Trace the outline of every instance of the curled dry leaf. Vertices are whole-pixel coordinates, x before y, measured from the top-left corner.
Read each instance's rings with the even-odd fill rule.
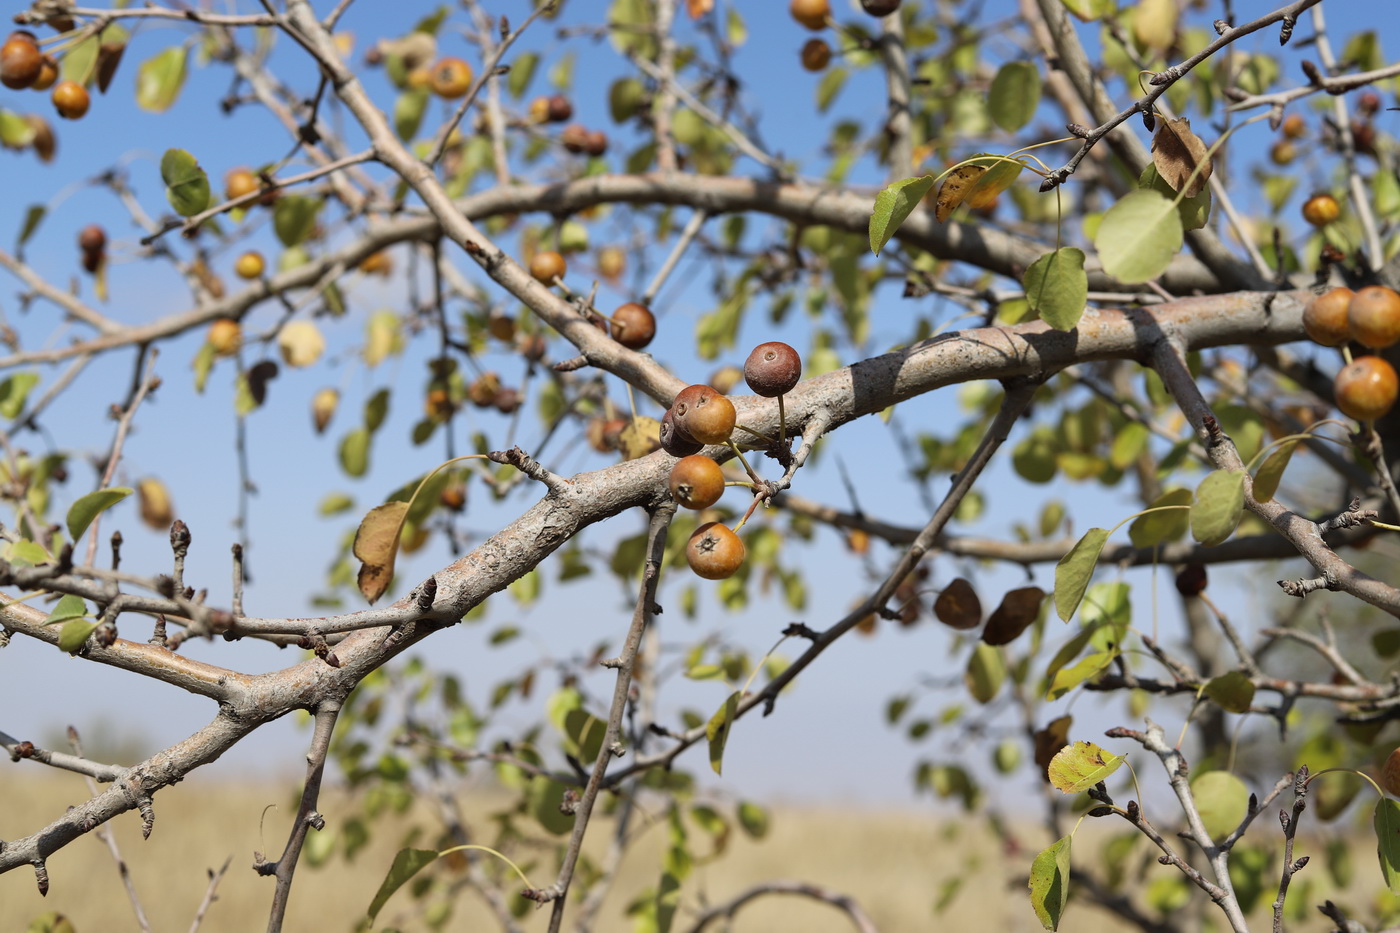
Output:
[[[982,621],[982,608],[979,598],[969,581],[959,576],[949,583],[934,601],[933,611],[939,621],[955,629],[964,630],[976,628]]]
[[[986,166],[971,164],[958,167],[951,171],[940,186],[935,201],[935,216],[937,221],[941,223],[947,220],[968,195],[987,170]]]
[[[1035,585],[1012,590],[1007,593],[998,607],[992,614],[982,635],[983,641],[989,645],[1006,645],[1018,638],[1038,617],[1045,594],[1043,590]]]
[[[1189,119],[1182,117],[1162,121],[1155,134],[1152,147],[1154,164],[1162,178],[1177,192],[1182,192],[1185,185],[1184,197],[1191,198],[1199,194],[1211,176],[1212,165],[1205,143],[1191,130]]]
[[[367,513],[357,530],[352,549],[354,556],[362,562],[357,581],[359,589],[370,603],[374,603],[385,591],[394,574],[394,568],[403,522],[409,507],[409,502],[397,501],[377,506]]]

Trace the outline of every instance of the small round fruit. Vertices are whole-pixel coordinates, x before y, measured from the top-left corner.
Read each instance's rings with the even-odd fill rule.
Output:
[[[1323,227],[1337,220],[1340,215],[1340,206],[1335,198],[1329,194],[1315,194],[1306,201],[1302,208],[1303,217],[1310,224],[1316,227]]]
[[[891,14],[897,10],[900,6],[901,0],[860,0],[862,7],[867,14],[877,17],[883,17]]]
[[[761,344],[752,351],[744,365],[744,377],[749,387],[757,394],[764,397],[776,397],[790,391],[800,379],[802,368],[801,359],[796,350],[786,343],[774,341]]]
[[[662,449],[673,456],[684,457],[698,453],[704,446],[685,435],[676,424],[673,411],[668,409],[661,420],[659,431],[659,437]]]
[[[597,158],[606,154],[608,147],[608,138],[604,132],[595,130],[588,133],[584,148],[584,152],[591,157]]]
[[[555,278],[563,278],[567,270],[567,265],[562,255],[555,251],[542,251],[535,254],[529,265],[530,274],[538,281],[547,285],[552,285]]]
[[[1281,127],[1283,134],[1290,139],[1301,139],[1307,135],[1307,128],[1305,118],[1300,114],[1294,113],[1288,115],[1284,120]]]
[[[393,260],[387,251],[379,250],[362,260],[358,268],[361,273],[367,275],[377,275],[383,278],[388,278],[393,272]]]
[[[1298,154],[1297,146],[1291,139],[1285,138],[1275,141],[1270,148],[1269,153],[1270,160],[1276,165],[1283,166],[1291,164],[1296,158]]]
[[[590,133],[583,125],[574,123],[566,126],[560,131],[559,139],[564,148],[571,153],[582,153],[586,151],[589,143]]]
[[[828,0],[790,0],[790,13],[795,21],[813,31],[824,29],[827,21],[831,14],[831,8]]]
[[[90,224],[82,229],[78,237],[78,244],[83,253],[100,253],[106,248],[107,238],[104,229],[96,224]]]
[[[43,60],[43,56],[33,35],[23,31],[16,31],[11,34],[0,47],[0,81],[5,87],[15,90],[19,90],[31,87],[41,74]]]
[[[1357,107],[1358,111],[1364,115],[1370,116],[1378,112],[1382,103],[1380,95],[1373,91],[1367,91],[1362,94],[1358,100]]]
[[[41,60],[41,67],[38,75],[30,86],[34,91],[45,91],[52,87],[57,81],[59,74],[59,67],[58,62],[52,55],[44,54]]]
[[[87,113],[90,105],[90,98],[88,92],[82,85],[72,81],[63,81],[55,85],[52,92],[52,101],[60,117],[74,120],[79,119]]]
[[[811,38],[803,46],[800,53],[800,58],[803,68],[812,72],[820,72],[828,66],[832,57],[832,51],[827,42],[819,38]]]
[[[676,425],[693,440],[705,444],[721,444],[729,439],[736,421],[736,412],[731,401],[707,385],[692,385],[678,393],[671,407]]]
[[[241,279],[252,280],[260,278],[265,270],[265,259],[258,251],[247,251],[240,255],[236,261],[234,267],[235,272]]]
[[[725,489],[722,470],[717,462],[706,456],[695,454],[680,459],[672,467],[668,483],[671,496],[680,505],[691,510],[702,510],[715,504],[721,497]]]
[[[639,350],[647,346],[654,338],[656,331],[656,320],[652,312],[643,305],[633,302],[629,302],[617,308],[613,314],[613,336],[617,342],[632,350]]]
[[[572,104],[568,98],[561,94],[555,94],[546,99],[546,114],[549,122],[567,122],[573,115],[574,110]]]
[[[234,168],[227,173],[225,179],[225,195],[227,200],[234,200],[251,194],[258,191],[261,186],[257,176],[247,168]]]
[[[1337,346],[1349,340],[1348,317],[1348,308],[1354,294],[1350,288],[1338,287],[1311,299],[1305,307],[1303,314],[1303,325],[1309,338],[1322,346]]]
[[[241,326],[238,321],[225,318],[215,319],[210,327],[206,339],[207,343],[213,347],[217,356],[229,356],[234,354],[238,349],[241,343]]]
[[[688,564],[695,573],[705,579],[717,580],[729,577],[741,566],[745,557],[745,547],[739,536],[722,523],[710,522],[702,525],[692,534],[687,544],[686,555]]]
[[[1385,791],[1393,796],[1400,796],[1400,748],[1396,748],[1388,756],[1381,770],[1379,778],[1379,784]]]
[[[620,277],[626,268],[626,257],[624,251],[618,246],[609,246],[600,250],[598,257],[598,270],[600,275],[609,280],[614,280]]]
[[[1360,421],[1374,420],[1386,414],[1392,407],[1400,390],[1400,382],[1394,369],[1387,361],[1377,356],[1364,356],[1356,359],[1341,370],[1334,381],[1334,390],[1337,406],[1347,416]]]
[[[448,57],[440,60],[432,66],[429,77],[429,84],[434,94],[446,99],[457,99],[465,96],[472,84],[473,70],[469,64],[460,58]]]
[[[529,122],[537,124],[549,121],[550,104],[549,99],[543,96],[532,99],[528,107]]]
[[[1373,349],[1388,347],[1400,340],[1400,294],[1385,286],[1368,286],[1357,291],[1350,301],[1347,312],[1347,324],[1351,337],[1364,345]]]
[[[338,390],[333,388],[321,388],[313,397],[312,406],[313,421],[317,435],[323,433],[336,412],[338,406],[340,395]]]

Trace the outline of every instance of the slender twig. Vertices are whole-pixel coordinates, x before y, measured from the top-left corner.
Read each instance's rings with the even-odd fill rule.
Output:
[[[1306,806],[1308,786],[1308,767],[1304,765],[1299,768],[1293,782],[1295,798],[1291,813],[1280,810],[1279,816],[1284,836],[1284,854],[1278,891],[1273,907],[1273,933],[1284,933],[1284,918],[1283,914],[1287,892],[1293,876],[1308,863],[1309,859],[1306,855],[1294,862],[1293,851],[1299,820]]]
[[[158,350],[150,347],[144,374],[140,374],[139,368],[142,358],[138,357],[138,375],[137,388],[130,401],[120,412],[116,431],[96,489],[104,489],[109,487],[121,456],[122,449],[136,411],[149,392],[160,383],[153,373],[158,356]],[[101,513],[92,520],[85,563],[91,565],[95,563],[98,545]]]
[[[804,897],[832,906],[845,913],[858,933],[876,933],[876,926],[870,917],[852,897],[812,883],[780,880],[766,882],[753,886],[726,902],[704,911],[689,929],[688,933],[701,933],[714,922],[721,920],[731,920],[740,909],[758,898],[769,895],[780,894]]]
[[[208,869],[209,881],[204,895],[193,919],[188,933],[197,933],[209,908],[217,898],[216,893],[218,887],[232,860],[230,855],[218,870]]]
[[[118,872],[135,915],[137,923],[141,930],[149,932],[151,928],[130,872],[111,827],[105,825],[95,830],[95,835],[106,844],[117,866]],[[82,748],[78,731],[70,725],[68,731],[69,741],[77,758],[83,758]],[[96,780],[89,774],[84,774],[84,779],[92,795],[96,796],[99,792]]]
[[[708,212],[703,209],[696,209],[691,215],[670,252],[643,293],[640,303],[649,308],[653,305],[659,292],[679,261],[709,217]]]

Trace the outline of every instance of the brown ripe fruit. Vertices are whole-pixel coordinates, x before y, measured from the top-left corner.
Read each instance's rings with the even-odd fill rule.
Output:
[[[567,265],[562,255],[555,251],[540,251],[530,261],[529,268],[530,274],[538,281],[547,285],[552,285],[555,278],[563,278],[567,270]]]
[[[504,387],[497,392],[493,404],[497,411],[503,414],[509,415],[515,412],[521,405],[521,396],[517,389],[509,387]]]
[[[673,411],[669,408],[660,421],[659,436],[662,449],[673,456],[684,457],[698,453],[704,446],[685,435],[676,425]]]
[[[546,99],[546,117],[549,122],[567,122],[573,115],[574,110],[572,104],[568,98],[561,94],[555,94]]]
[[[725,525],[715,522],[702,524],[691,536],[686,547],[687,561],[692,570],[702,578],[714,580],[728,578],[741,566],[745,557],[745,547],[741,539]]]
[[[786,343],[775,341],[758,345],[750,354],[744,366],[744,377],[749,387],[758,395],[771,398],[784,394],[792,389],[800,379],[802,368],[801,359],[796,350]]]
[[[104,230],[100,225],[90,224],[81,230],[78,239],[78,244],[83,253],[100,253],[105,249],[107,238]]]
[[[1316,227],[1323,227],[1337,220],[1340,215],[1340,206],[1335,198],[1329,194],[1314,194],[1305,202],[1302,208],[1303,218],[1310,224]]]
[[[811,30],[820,30],[825,28],[827,19],[831,16],[831,8],[828,0],[791,0],[789,9],[792,17],[800,24]]]
[[[645,347],[654,339],[656,331],[656,320],[651,311],[643,305],[633,302],[629,302],[615,309],[612,318],[614,339],[625,347],[634,350],[639,350]]]
[[[584,152],[591,157],[597,158],[606,154],[608,147],[608,137],[601,131],[595,130],[589,132],[584,147]]]
[[[1187,597],[1199,596],[1206,588],[1208,583],[1208,575],[1205,565],[1200,563],[1188,563],[1178,573],[1175,580],[1176,587],[1180,595]]]
[[[1367,116],[1373,115],[1379,111],[1382,103],[1380,95],[1373,91],[1366,91],[1360,95],[1357,104],[1357,108],[1360,113]]]
[[[722,470],[717,462],[706,456],[695,454],[680,459],[672,467],[668,483],[672,498],[683,507],[694,510],[702,510],[715,504],[721,497],[725,489]]]
[[[81,85],[72,81],[61,81],[53,88],[51,99],[60,117],[74,120],[79,119],[87,113],[90,105],[90,98],[86,89]]]
[[[860,0],[862,8],[867,14],[877,17],[883,17],[891,14],[897,10],[900,6],[901,0]]]
[[[1338,287],[1311,299],[1305,307],[1303,314],[1304,328],[1310,339],[1323,346],[1338,346],[1349,340],[1348,319],[1348,308],[1354,294],[1350,288]]]
[[[502,342],[509,343],[513,342],[516,334],[516,326],[515,319],[508,315],[499,313],[493,313],[487,319],[487,331],[494,338]]]
[[[466,484],[460,480],[454,480],[441,491],[439,497],[439,505],[451,511],[460,513],[464,509],[466,502]]]
[[[1392,407],[1400,390],[1400,382],[1394,369],[1387,361],[1377,356],[1364,356],[1356,359],[1341,370],[1334,380],[1334,390],[1337,406],[1347,416],[1360,421],[1374,420],[1386,414]]]
[[[1385,286],[1368,286],[1357,291],[1348,304],[1347,323],[1351,338],[1372,349],[1387,348],[1400,340],[1400,294]]]
[[[1305,118],[1300,114],[1294,113],[1288,115],[1284,120],[1281,126],[1283,134],[1290,139],[1301,139],[1307,135],[1307,128]]]
[[[5,87],[15,90],[30,88],[41,75],[43,56],[33,35],[23,31],[12,32],[0,48],[0,81]]]
[[[1378,783],[1385,791],[1393,796],[1400,796],[1400,748],[1396,748],[1388,756],[1381,770]]]
[[[206,337],[206,342],[213,347],[217,356],[229,356],[234,354],[238,349],[241,343],[241,326],[238,321],[221,317],[212,322]]]
[[[560,132],[559,139],[564,148],[571,153],[583,153],[588,147],[590,134],[588,130],[580,124],[575,124],[566,125]]]
[[[225,194],[226,200],[234,200],[253,193],[259,190],[261,186],[257,176],[247,168],[234,168],[227,173],[225,179]]]
[[[495,403],[496,396],[501,390],[501,380],[496,372],[485,372],[471,383],[467,391],[467,397],[475,406],[483,408],[492,407]]]
[[[263,273],[265,269],[265,261],[262,255],[256,251],[247,251],[239,256],[235,262],[234,269],[235,273],[241,278],[248,280],[258,279]]]
[[[40,91],[49,90],[56,82],[59,75],[59,68],[57,60],[51,55],[44,54],[41,60],[41,67],[38,75],[30,86],[32,90]]]
[[[434,93],[445,99],[457,99],[465,96],[471,86],[473,78],[473,70],[469,64],[460,58],[447,57],[440,60],[432,66],[429,76],[429,85]]]
[[[671,407],[676,425],[693,440],[705,444],[721,444],[729,439],[736,421],[736,412],[731,401],[708,385],[692,385],[678,393]]]
[[[547,342],[541,334],[529,334],[521,336],[518,342],[518,349],[521,355],[529,362],[539,362],[544,356],[547,350]]]
[[[827,42],[819,38],[811,38],[803,46],[800,53],[800,60],[804,69],[813,72],[820,72],[827,68],[832,58],[832,51]]]

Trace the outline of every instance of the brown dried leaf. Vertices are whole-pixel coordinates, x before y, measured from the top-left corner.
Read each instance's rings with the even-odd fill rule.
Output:
[[[960,205],[987,170],[986,166],[968,164],[962,166],[949,173],[939,188],[935,202],[935,217],[939,223],[945,222]]]
[[[1068,742],[1069,731],[1072,724],[1072,717],[1067,715],[1053,720],[1042,729],[1036,731],[1034,736],[1035,746],[1034,756],[1036,765],[1048,781],[1048,767],[1055,756]]]
[[[1187,198],[1195,197],[1204,188],[1212,172],[1212,164],[1205,144],[1190,128],[1189,119],[1183,117],[1163,121],[1155,133],[1152,147],[1154,163],[1160,176],[1177,192],[1182,192],[1183,186],[1190,182],[1184,193]],[[1192,177],[1199,164],[1200,172]]]
[[[1002,602],[992,614],[982,635],[982,640],[989,645],[1006,645],[1018,638],[1037,618],[1045,593],[1038,586],[1029,586],[1010,591],[1003,598]]]
[[[976,628],[980,624],[982,617],[982,607],[979,598],[969,581],[960,577],[950,582],[934,601],[933,612],[940,622],[955,629],[964,630]]]
[[[384,592],[392,579],[402,526],[409,507],[409,502],[398,501],[377,506],[366,514],[357,530],[352,549],[354,556],[363,562],[357,580],[360,591],[373,604]]]

